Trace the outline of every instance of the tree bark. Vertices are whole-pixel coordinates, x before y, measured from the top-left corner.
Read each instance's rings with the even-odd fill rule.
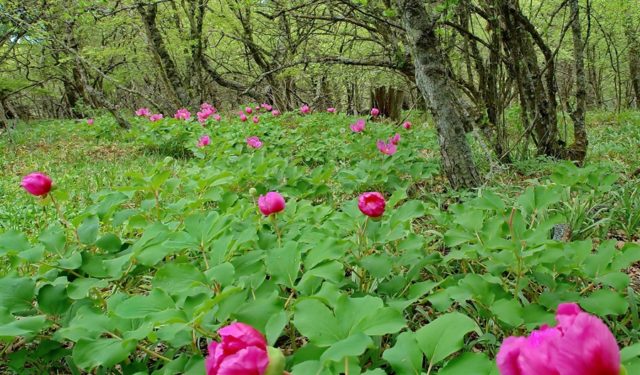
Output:
[[[629,63],[628,61],[630,78],[632,89],[634,96],[633,100],[637,109],[640,109],[640,41],[636,31],[633,28],[632,24],[629,22],[626,27],[626,34],[629,46]]]
[[[436,34],[435,25],[439,15],[428,13],[421,0],[397,0],[410,48],[412,52],[415,67],[416,83],[426,102],[436,122],[444,172],[453,188],[469,188],[478,186],[481,182],[466,136],[465,125],[471,122],[460,101],[461,96],[454,83],[450,81],[447,67],[446,58],[440,48],[440,42]]]
[[[580,18],[580,12],[578,0],[570,0],[573,42],[573,53],[575,62],[576,98],[576,107],[571,116],[573,120],[574,130],[574,142],[567,150],[567,154],[568,158],[580,164],[582,164],[586,156],[588,145],[588,141],[585,124],[586,100],[586,77],[584,63],[584,45],[582,37]]]
[[[169,98],[175,106],[181,107],[189,104],[188,90],[185,89],[183,81],[180,77],[176,66],[167,50],[161,33],[156,24],[157,8],[158,4],[154,3],[146,5],[138,2],[137,9],[141,16],[148,41],[148,45],[151,52],[157,65],[161,76],[169,95]]]
[[[502,40],[506,48],[510,62],[508,68],[517,84],[520,98],[523,125],[528,133],[532,129],[537,149],[539,154],[555,157],[564,157],[565,150],[559,139],[557,123],[557,90],[555,78],[555,63],[553,54],[533,25],[521,12],[517,1],[509,0],[500,0],[498,5],[502,36]],[[542,70],[539,64],[535,45],[539,48],[545,59],[546,66]]]

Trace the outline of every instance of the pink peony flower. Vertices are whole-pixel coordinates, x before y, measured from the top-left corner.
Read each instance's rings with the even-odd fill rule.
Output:
[[[88,125],[93,125],[94,123],[94,119],[92,118],[87,119],[86,121]]]
[[[216,113],[217,111],[217,109],[213,106],[210,104],[206,102],[203,102],[200,107],[201,111],[206,111],[212,113]]]
[[[255,108],[256,111],[259,111],[261,108],[258,104]]]
[[[252,120],[254,122],[252,123],[258,124],[259,122],[259,118],[258,116],[254,116]]]
[[[197,147],[201,148],[207,146],[211,144],[211,138],[207,135],[203,135],[199,140]]]
[[[200,110],[202,111],[197,112],[198,121],[202,124],[204,124],[208,118],[214,114],[215,112],[215,108],[211,107],[209,104],[205,103],[204,102],[203,106],[206,106]],[[207,106],[204,105],[206,104]]]
[[[358,207],[362,213],[370,217],[374,217],[374,218],[382,216],[384,214],[386,203],[381,193],[377,192],[365,192],[359,196],[358,201]]]
[[[241,113],[239,117],[240,117],[240,121],[242,122],[246,122],[248,118],[247,117],[244,113]]]
[[[412,127],[412,123],[408,121],[407,121],[405,122],[404,122],[402,126],[403,126],[404,129],[408,130]]]
[[[272,111],[273,107],[267,103],[263,103],[261,106],[265,111]]]
[[[310,113],[311,111],[309,106],[305,104],[300,108],[300,110],[301,114],[305,115]]]
[[[42,196],[47,194],[50,192],[52,185],[52,179],[45,174],[39,172],[35,172],[27,175],[22,179],[21,186],[29,193],[35,196]]]
[[[257,149],[261,148],[263,145],[263,144],[257,136],[254,136],[247,138],[247,140],[246,140],[249,147]]]
[[[356,133],[357,133],[361,132],[365,130],[366,123],[364,119],[358,119],[356,122],[356,123],[350,125],[351,130]]]
[[[396,133],[392,138],[390,138],[389,142],[394,145],[398,145],[399,142],[401,137],[400,138],[400,134]]]
[[[261,212],[266,216],[278,213],[285,209],[285,201],[281,194],[274,192],[268,192],[265,196],[261,195],[258,199],[258,206]]]
[[[248,106],[245,109],[246,114],[252,114],[253,110],[252,107]]]
[[[370,112],[371,116],[376,117],[380,114],[380,110],[379,109],[374,107],[375,108],[372,108]]]
[[[272,116],[276,117],[281,115],[281,112],[278,110],[272,110],[271,115],[272,113]]]
[[[327,108],[327,112],[330,113],[334,113],[336,112],[336,108],[332,107],[328,107],[330,108]]]
[[[213,119],[218,122],[221,121],[221,117],[220,115],[216,113],[215,115],[214,113]]]
[[[582,311],[578,305],[574,303],[559,304],[556,316],[558,323],[556,327],[543,326],[539,329],[534,331],[527,337],[509,337],[504,340],[497,356],[497,364],[501,375],[539,375],[546,374],[569,375],[620,375],[620,352],[615,338],[608,328],[601,320],[594,316]]]
[[[387,155],[392,155],[396,153],[397,151],[397,146],[391,142],[387,143],[379,139],[376,145],[380,152]]]
[[[140,108],[135,112],[136,116],[143,117],[149,117],[151,114],[149,108],[143,107],[141,108]]]
[[[205,359],[206,375],[263,375],[269,365],[269,357],[267,349],[266,341],[260,332],[248,325],[241,323],[235,323],[218,330],[218,333],[221,338],[220,342],[212,341],[208,347],[209,356]]]
[[[161,114],[154,114],[150,116],[149,119],[152,122],[156,122],[163,119],[163,115]]]
[[[191,114],[186,108],[182,108],[177,110],[174,116],[175,119],[184,120],[190,120],[191,116]]]

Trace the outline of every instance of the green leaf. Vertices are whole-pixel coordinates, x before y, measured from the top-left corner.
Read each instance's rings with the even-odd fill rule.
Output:
[[[47,284],[39,289],[37,299],[39,308],[45,313],[52,315],[58,315],[66,311],[71,306],[67,297],[66,289],[65,285],[57,285]]]
[[[477,325],[474,320],[463,314],[455,312],[443,315],[416,332],[416,338],[418,345],[429,361],[431,365],[435,365],[462,348],[464,336],[472,331],[481,334],[480,328]]]
[[[600,316],[613,315],[620,315],[625,314],[629,307],[629,304],[625,298],[618,293],[608,290],[597,290],[589,296],[581,299],[578,303],[587,311]]]
[[[66,238],[64,230],[61,226],[57,225],[51,225],[40,234],[39,238],[40,242],[44,245],[46,250],[50,252],[59,253],[63,251],[66,242]]]
[[[0,279],[0,307],[11,313],[29,310],[32,308],[32,302],[35,295],[35,282],[29,278],[17,278],[9,277],[7,278]]]
[[[103,288],[107,286],[108,282],[102,279],[88,278],[79,278],[70,283],[67,289],[67,295],[72,299],[77,300],[82,299],[88,296],[89,292],[92,288]]]
[[[371,336],[381,336],[386,334],[395,333],[406,327],[406,322],[401,312],[400,311],[390,307],[383,307],[365,315],[365,317],[352,328],[350,332],[362,332]]]
[[[354,357],[363,354],[368,347],[373,345],[373,342],[370,337],[362,333],[358,333],[351,336],[332,345],[324,352],[320,358],[321,362],[333,361],[334,362],[341,362],[346,357]]]
[[[328,346],[340,340],[339,325],[331,310],[321,302],[315,299],[305,299],[300,301],[295,305],[295,309],[293,323],[300,333],[305,336],[316,345],[321,346]]]
[[[159,289],[154,289],[148,296],[138,295],[128,298],[117,305],[114,312],[120,317],[132,319],[139,318],[143,318],[147,317],[151,314],[156,313],[175,308],[175,302],[163,291]]]
[[[99,227],[99,218],[95,214],[84,219],[83,221],[77,229],[78,236],[81,243],[89,245],[93,244],[96,240],[98,235]]]
[[[39,315],[37,316],[22,317],[3,325],[0,325],[0,337],[7,337],[14,338],[17,336],[31,336],[37,334],[48,325],[45,315]]]
[[[4,233],[0,234],[0,255],[3,255],[9,252],[20,252],[29,249],[30,245],[27,239],[23,234],[15,230],[11,230]]]
[[[234,280],[235,272],[235,268],[231,263],[225,262],[213,267],[205,272],[206,277],[210,280],[220,284],[222,287],[227,286],[231,284]]]
[[[206,287],[207,281],[203,273],[193,265],[189,263],[168,263],[157,271],[152,283],[156,287],[162,289],[172,295],[178,295],[189,294],[193,287],[197,293],[199,287]]]
[[[88,370],[101,366],[109,368],[125,360],[136,347],[137,343],[133,340],[123,340],[112,338],[101,338],[94,340],[81,339],[74,346],[72,355],[76,365],[83,369]]]
[[[486,354],[480,353],[463,353],[447,364],[442,370],[438,372],[438,375],[457,375],[461,374],[470,375],[489,375],[493,371],[495,366],[492,361],[488,358]]]
[[[397,375],[414,375],[419,373],[422,368],[423,355],[419,348],[413,332],[403,332],[397,337],[395,345],[391,348],[384,351],[383,358],[390,364]]]
[[[275,248],[267,250],[266,264],[268,273],[278,282],[291,288],[293,288],[297,279],[301,262],[301,255],[296,242],[288,242],[281,248]]]
[[[496,316],[500,320],[504,322],[513,327],[516,327],[520,325],[524,322],[523,317],[523,312],[522,308],[518,302],[514,299],[502,299],[496,301],[491,305],[490,309]]]
[[[122,245],[120,238],[114,234],[110,233],[107,233],[97,240],[96,245],[97,247],[110,253],[115,253],[119,251]]]
[[[638,357],[640,357],[640,343],[637,343],[630,346],[621,349],[620,354],[621,358],[621,362],[627,362]]]
[[[265,334],[267,341],[269,345],[275,345],[276,341],[280,336],[283,330],[289,321],[287,313],[283,310],[271,316],[267,322],[265,329]]]
[[[393,261],[388,255],[384,254],[373,254],[362,258],[360,262],[363,268],[365,268],[369,274],[375,278],[383,278],[387,276],[391,273],[393,265]]]

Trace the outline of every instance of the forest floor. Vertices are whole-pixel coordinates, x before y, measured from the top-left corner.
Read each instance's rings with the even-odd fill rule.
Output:
[[[4,172],[0,183],[0,201],[13,203],[0,206],[0,228],[27,229],[35,210],[31,200],[18,185],[21,177],[33,171],[43,171],[56,176],[56,184],[67,186],[66,193],[70,194],[68,210],[79,210],[88,205],[92,194],[105,189],[113,189],[127,184],[130,175],[143,172],[151,165],[161,161],[167,156],[142,144],[135,137],[128,137],[125,132],[114,128],[112,123],[103,131],[91,129],[81,120],[53,120],[20,123],[16,129],[0,137],[0,170]],[[590,113],[587,119],[589,135],[589,151],[585,164],[604,168],[620,176],[619,184],[637,179],[640,171],[640,112],[625,112],[618,114],[607,112]],[[538,183],[538,179],[548,177],[552,172],[555,161],[529,155],[506,166],[496,166],[491,170],[490,162],[477,146],[476,159],[486,178],[485,187],[496,188],[507,194],[516,194],[524,187]],[[416,123],[411,131],[425,134],[420,152],[433,163],[439,158],[434,129],[426,123]],[[436,175],[428,193],[439,192],[448,199],[446,182],[442,176]],[[109,117],[98,121],[96,126],[110,122]],[[178,162],[187,166],[189,159],[178,158]],[[346,128],[351,121],[342,118],[342,125]],[[286,119],[281,122],[285,125],[291,121]],[[517,154],[522,148],[514,148]]]
[[[142,321],[134,297],[159,298],[185,314],[195,314],[195,308],[183,306],[181,296],[198,290],[207,295],[223,287],[245,291],[257,284],[253,298],[233,297],[233,307],[217,310],[180,340],[162,318],[151,313],[146,319],[160,334],[136,337],[138,360],[157,350],[141,368],[161,368],[160,362],[177,356],[174,370],[199,372],[205,352],[198,338],[218,328],[213,321],[236,319],[253,324],[289,356],[287,368],[308,374],[319,346],[335,345],[313,328],[319,312],[304,295],[319,295],[338,314],[341,297],[358,304],[374,300],[386,322],[368,336],[384,335],[385,352],[371,351],[361,365],[370,370],[379,365],[387,371],[399,364],[393,356],[403,351],[396,334],[401,328],[413,330],[440,319],[461,319],[451,310],[472,317],[472,324],[493,337],[489,340],[474,335],[463,344],[466,355],[440,358],[434,366],[446,374],[481,364],[490,374],[499,339],[520,330],[523,323],[530,329],[554,318],[542,310],[551,311],[562,301],[572,300],[606,320],[622,347],[640,341],[640,318],[634,303],[640,282],[640,176],[635,173],[640,167],[640,112],[618,113],[590,113],[588,117],[589,151],[584,169],[568,163],[522,155],[522,147],[514,147],[514,163],[502,167],[491,162],[472,139],[477,162],[488,181],[478,191],[451,191],[440,173],[437,140],[433,127],[421,116],[413,116],[410,131],[389,123],[368,121],[365,132],[353,134],[348,126],[357,119],[339,114],[262,116],[258,125],[231,119],[203,126],[171,119],[156,123],[134,118],[132,131],[120,131],[108,117],[97,118],[93,126],[81,121],[57,120],[22,123],[0,139],[0,275],[11,275],[12,281],[69,288],[61,302],[78,305],[86,300],[113,316],[110,332],[118,332],[120,325]],[[73,354],[73,364],[84,369],[113,365],[115,357],[103,358],[94,351],[119,336],[80,338],[72,333],[88,329],[72,317],[77,311],[38,296],[38,304],[59,332],[43,322],[19,329],[40,332],[60,342],[58,359]],[[0,348],[0,371],[25,367],[39,373],[52,364],[26,356],[40,344],[19,340]],[[276,189],[285,196],[288,204],[279,224],[263,219],[255,210],[255,190],[259,194]],[[364,191],[381,191],[387,200],[387,210],[380,221],[366,221],[356,208],[356,197]],[[21,177],[38,170],[52,177],[56,202],[28,195],[20,186]],[[199,224],[228,220],[209,248],[188,245]],[[401,135],[397,153],[389,157],[376,150],[376,140],[387,139],[397,133]],[[201,290],[179,280],[204,278],[217,280]],[[259,150],[248,148],[245,139],[258,135],[264,144]],[[195,147],[200,135],[211,136],[210,146]],[[147,242],[155,237],[169,239],[147,251]],[[12,316],[0,318],[0,332],[11,325]],[[297,256],[271,259],[273,253],[291,251]],[[627,368],[640,368],[640,358],[626,362]],[[307,353],[296,355],[296,348],[309,342]],[[121,360],[137,349],[135,345],[123,350]],[[251,253],[266,265],[255,269]],[[55,366],[65,374],[68,361]],[[187,352],[196,359],[178,361]],[[146,332],[142,326],[130,332]],[[335,363],[332,372],[342,372]]]

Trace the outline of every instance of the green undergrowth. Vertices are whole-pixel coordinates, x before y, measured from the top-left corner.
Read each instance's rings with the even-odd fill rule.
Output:
[[[60,373],[141,374],[203,374],[207,340],[215,339],[215,330],[233,320],[252,324],[287,355],[287,370],[295,374],[496,374],[493,360],[502,339],[553,322],[553,311],[560,302],[573,301],[604,320],[618,338],[628,372],[639,371],[638,348],[640,325],[636,287],[629,271],[640,258],[640,191],[631,171],[637,168],[638,116],[632,113],[625,117],[590,116],[591,152],[585,168],[550,160],[522,160],[484,173],[492,177],[483,188],[472,192],[449,192],[439,171],[437,141],[432,128],[417,120],[409,131],[385,122],[368,122],[366,132],[354,135],[347,126],[356,119],[333,114],[262,116],[259,125],[229,119],[203,127],[171,119],[154,124],[135,118],[130,132],[119,131],[108,118],[99,118],[91,128],[83,122],[51,121],[21,125],[2,140],[0,198],[0,371],[23,374]],[[54,179],[53,199],[28,196],[19,186],[21,176],[38,169]],[[381,191],[387,200],[386,212],[380,220],[369,220],[357,210],[356,197],[365,191]],[[257,209],[256,198],[268,191],[280,191],[288,201],[285,211],[274,218],[264,218]],[[401,136],[397,154],[385,157],[374,144],[399,132]],[[259,151],[247,147],[245,138],[258,135],[265,144]],[[570,229],[561,241],[551,238],[558,224]],[[210,147],[196,148],[198,138],[206,133],[213,139]]]

